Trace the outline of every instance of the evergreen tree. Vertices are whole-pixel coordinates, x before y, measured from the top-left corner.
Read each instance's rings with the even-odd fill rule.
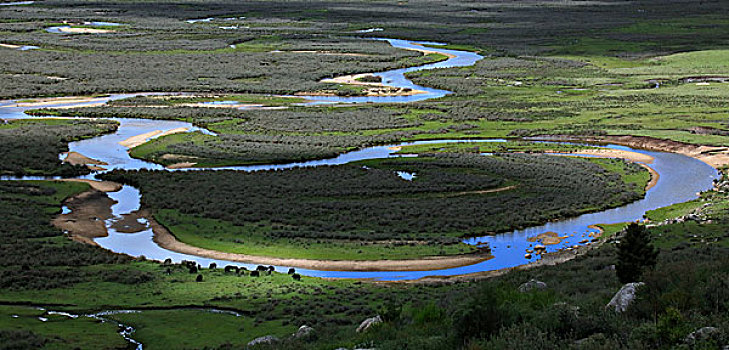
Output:
[[[645,227],[636,223],[631,223],[627,228],[625,233],[617,246],[618,250],[618,261],[616,265],[616,273],[619,279],[622,283],[635,282],[641,277],[645,268],[650,268],[655,267],[658,251],[651,243],[650,237]]]

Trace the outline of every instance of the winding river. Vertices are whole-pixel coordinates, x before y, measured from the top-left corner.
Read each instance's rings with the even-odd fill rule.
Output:
[[[697,198],[698,192],[710,189],[718,173],[715,169],[699,160],[678,154],[640,150],[614,145],[602,146],[650,155],[654,160],[650,165],[660,176],[658,183],[646,193],[645,198],[621,207],[584,215],[539,226],[497,235],[472,238],[464,241],[470,244],[488,243],[495,258],[475,264],[440,270],[395,272],[381,271],[377,272],[328,271],[297,269],[299,273],[310,276],[348,278],[369,278],[385,280],[415,279],[428,276],[458,275],[500,269],[522,265],[540,258],[525,259],[524,253],[532,244],[526,239],[548,231],[568,237],[558,244],[547,246],[547,251],[551,252],[576,245],[590,239],[590,233],[595,232],[591,225],[627,222],[641,219],[646,211]],[[169,258],[174,261],[191,260],[205,266],[215,261],[219,266],[234,265],[255,269],[256,265],[206,258],[174,252],[158,246],[153,240],[152,230],[148,227],[136,233],[119,233],[111,226],[124,216],[139,209],[141,196],[136,187],[124,186],[120,191],[107,194],[117,202],[111,209],[115,218],[107,221],[108,236],[94,239],[100,246],[115,252],[162,261]],[[159,165],[130,157],[126,148],[118,143],[130,137],[158,130],[165,131],[183,127],[193,131],[210,132],[185,122],[161,120],[115,118],[120,124],[116,133],[70,143],[69,150],[108,163],[107,169],[165,169]],[[377,73],[385,85],[425,91],[424,93],[407,96],[367,97],[335,97],[307,96],[314,103],[385,103],[418,101],[445,96],[451,92],[416,85],[405,77],[405,73],[418,70],[469,66],[483,58],[475,53],[441,48],[435,43],[406,41],[391,39],[376,39],[388,41],[394,47],[406,49],[421,49],[423,44],[436,45],[428,50],[453,56],[447,60],[423,66]],[[292,163],[215,168],[243,171],[253,171],[344,164],[361,160],[397,157],[391,146],[452,142],[503,142],[503,140],[433,140],[371,147],[342,154],[334,158]],[[30,118],[23,112],[34,107],[15,107],[16,101],[2,101],[0,105],[0,118],[7,119]],[[135,94],[119,94],[80,103],[69,101],[45,105],[42,107],[55,107],[89,105],[127,97]],[[276,266],[277,271],[286,272],[288,266]],[[48,179],[36,177],[25,177],[24,179]],[[176,171],[189,171],[202,169],[182,169]],[[94,179],[93,173],[83,178]]]

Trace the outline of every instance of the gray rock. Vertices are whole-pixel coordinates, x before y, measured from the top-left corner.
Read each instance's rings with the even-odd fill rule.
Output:
[[[313,328],[306,325],[302,325],[297,331],[297,332],[293,334],[293,338],[298,339],[306,339],[312,337],[314,333],[314,329]]]
[[[278,338],[270,335],[265,336],[254,339],[247,344],[248,347],[251,347],[264,344],[267,345],[273,344],[278,342],[279,340]]]
[[[542,290],[547,288],[547,284],[543,282],[539,281],[535,279],[531,279],[531,280],[523,284],[518,288],[519,292],[525,293],[535,289],[540,290]]]
[[[684,342],[693,346],[696,342],[705,340],[710,339],[720,333],[719,329],[712,327],[702,327],[691,333],[684,339]]]
[[[642,282],[637,282],[633,283],[628,283],[623,286],[613,297],[607,305],[606,308],[611,308],[618,312],[625,312],[629,306],[635,298],[637,288],[645,284]]]
[[[367,331],[372,326],[383,322],[381,317],[378,314],[377,316],[370,318],[364,320],[356,330],[359,334],[360,333]]]

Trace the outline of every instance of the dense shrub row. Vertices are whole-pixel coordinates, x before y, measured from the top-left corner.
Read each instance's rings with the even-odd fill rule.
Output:
[[[58,240],[63,234],[60,230],[52,226],[50,222],[53,216],[60,211],[57,204],[47,202],[56,192],[55,188],[21,182],[3,181],[0,185],[0,213],[4,223],[0,227],[0,265],[4,266],[0,274],[0,288],[23,289],[45,289],[62,287],[88,279],[87,272],[79,271],[77,267],[87,265],[119,263],[129,260],[127,258],[89,245],[68,241],[64,238]]]
[[[31,174],[73,176],[90,172],[83,166],[74,166],[60,161],[57,155],[68,150],[67,144],[72,141],[95,136],[116,130],[117,126],[116,122],[100,120],[92,121],[81,120],[48,122],[23,120],[24,121],[15,121],[0,127],[0,144],[2,148],[0,155],[0,174],[24,175]]]
[[[609,173],[599,165],[586,160],[538,155],[506,154],[496,157],[486,157],[475,154],[439,154],[431,157],[415,159],[401,158],[340,166],[248,173],[226,171],[214,172],[180,172],[176,173],[143,171],[117,172],[101,175],[104,179],[131,184],[142,189],[144,205],[157,209],[176,209],[184,213],[225,220],[241,225],[248,224],[271,225],[270,236],[281,237],[328,238],[374,240],[394,238],[431,239],[476,235],[536,224],[557,217],[573,216],[585,208],[600,208],[637,199],[640,195],[623,185],[620,175]],[[515,183],[518,189],[494,195],[483,194],[478,192]],[[405,181],[396,175],[396,170],[418,174],[415,181]]]

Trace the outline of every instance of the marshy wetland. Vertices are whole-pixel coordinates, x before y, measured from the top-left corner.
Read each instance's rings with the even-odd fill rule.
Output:
[[[130,2],[62,1],[4,3],[0,7],[0,85],[1,199],[0,342],[9,348],[273,348],[294,349],[377,348],[629,348],[719,347],[727,344],[726,285],[728,127],[726,109],[726,59],[721,42],[723,2],[546,3],[360,2]],[[603,307],[621,286],[614,269],[627,222],[642,221],[659,253],[655,267],[644,273],[636,302],[620,315]],[[354,331],[361,321],[379,314],[383,322],[362,333]],[[688,334],[703,327],[715,327],[708,336],[688,341]],[[546,284],[525,293],[519,286],[534,278]],[[278,340],[256,346],[248,342],[268,334]],[[315,330],[302,336],[303,324]]]

